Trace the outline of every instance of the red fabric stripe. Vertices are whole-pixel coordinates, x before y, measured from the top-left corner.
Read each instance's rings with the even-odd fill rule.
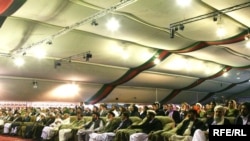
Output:
[[[0,15],[6,11],[10,6],[13,2],[15,0],[0,0]]]

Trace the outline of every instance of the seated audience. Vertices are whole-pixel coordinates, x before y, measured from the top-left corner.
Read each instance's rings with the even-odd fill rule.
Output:
[[[225,113],[225,108],[223,106],[219,105],[217,105],[216,107],[215,105],[214,112],[214,118],[209,121],[207,121],[207,126],[212,125],[229,125],[231,124],[229,120],[224,117]],[[193,137],[192,141],[206,141],[208,138],[208,132],[209,134],[208,126],[206,130],[197,129],[194,134]]]
[[[108,134],[104,134],[104,133],[109,132],[113,132],[119,125],[119,123],[117,119],[115,119],[115,115],[111,110],[109,113],[108,111],[107,120],[107,121],[103,129],[102,128],[99,132],[95,133],[91,133],[89,134],[90,138],[89,141],[103,141],[107,140],[108,136],[109,138]]]
[[[59,115],[58,114],[54,122],[48,126],[45,126],[42,131],[41,138],[45,140],[48,140],[52,138],[59,129],[59,128],[61,125],[70,124],[70,115],[67,113],[66,112],[63,116],[63,118],[59,117],[61,116]]]
[[[143,124],[139,125],[132,125],[131,128],[133,129],[138,128],[142,129],[142,132],[138,133],[133,133],[135,134],[130,135],[130,141],[147,141],[148,139],[149,134],[150,134],[155,131],[162,130],[163,128],[163,126],[160,120],[156,118],[155,119],[156,113],[154,110],[148,110],[147,113],[147,118],[145,122]]]
[[[192,137],[196,129],[199,129],[204,130],[205,128],[205,123],[198,119],[199,116],[196,110],[192,109],[187,112],[187,117],[183,122],[181,127],[176,130],[176,133],[171,136],[170,136],[169,140],[177,141],[181,140],[190,141],[192,140]]]
[[[226,108],[226,111],[225,116],[228,117],[236,117],[238,115],[239,111],[237,108],[237,104],[235,100],[230,100],[229,99],[228,104]]]
[[[15,123],[18,122],[22,122],[22,118],[20,113],[18,112],[14,115],[14,119],[10,122],[5,123],[4,126],[4,132],[2,133],[6,134],[10,133],[11,134],[16,134],[17,133],[17,129],[19,125],[20,127],[19,123]]]
[[[77,133],[78,137],[78,141],[89,141],[89,133],[97,132],[101,130],[104,126],[104,122],[103,121],[100,117],[99,113],[97,112],[93,112],[92,115],[92,121],[89,122],[84,125],[83,124],[83,128],[79,129]]]
[[[82,113],[78,113],[77,115],[77,119],[70,124],[65,127],[64,129],[60,129],[59,132],[59,141],[66,141],[70,139],[72,139],[70,138],[74,135],[72,134],[77,132],[72,132],[75,131],[81,128],[82,126],[85,122],[83,118],[82,117]]]
[[[249,102],[245,102],[241,104],[240,110],[240,114],[236,117],[235,122],[235,124],[240,125],[250,125],[250,104]]]

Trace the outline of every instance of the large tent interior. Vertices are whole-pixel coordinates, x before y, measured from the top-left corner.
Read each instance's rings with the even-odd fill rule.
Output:
[[[223,101],[227,99],[234,99],[240,102],[250,100],[250,4],[249,0],[0,0],[0,100],[2,104],[8,102],[65,102],[71,103],[83,101],[87,104],[110,103],[134,103],[149,104],[154,102],[167,103],[207,103],[212,100]]]

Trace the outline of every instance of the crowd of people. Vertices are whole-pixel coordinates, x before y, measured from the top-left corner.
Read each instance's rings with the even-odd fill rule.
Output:
[[[245,125],[250,125],[250,102],[238,103],[234,100],[229,100],[225,103],[217,103],[213,101],[204,105],[197,103],[193,105],[189,105],[188,103],[184,102],[179,105],[175,104],[165,104],[161,105],[160,103],[156,102],[150,105],[143,105],[131,104],[127,106],[121,106],[114,104],[110,105],[110,107],[106,104],[93,105],[91,109],[82,102],[74,108],[63,107],[35,108],[30,107],[22,108],[10,108],[12,107],[1,108],[0,113],[0,124],[3,128],[3,134],[16,135],[20,127],[19,122],[29,122],[31,116],[36,116],[36,122],[32,125],[26,127],[25,137],[34,139],[35,140],[51,140],[57,133],[60,141],[66,141],[76,135],[79,141],[109,141],[116,140],[116,132],[121,129],[142,129],[138,132],[131,134],[127,140],[134,141],[145,141],[150,140],[154,141],[154,133],[161,130],[160,134],[161,138],[166,141],[176,141],[180,140],[185,141],[208,141],[209,125],[228,125],[232,124]],[[164,125],[157,119],[157,116],[167,116],[174,119],[176,131],[170,134],[169,131],[162,130]],[[136,116],[145,120],[142,125],[133,125],[130,119],[131,116]],[[91,116],[92,120],[88,122],[83,120],[83,116]],[[76,121],[70,121],[70,116],[77,116]],[[225,117],[235,117],[233,123]],[[107,117],[105,122],[102,117]],[[120,121],[115,119],[120,118]],[[59,128],[63,126],[66,128]],[[201,119],[207,119],[204,121]]]

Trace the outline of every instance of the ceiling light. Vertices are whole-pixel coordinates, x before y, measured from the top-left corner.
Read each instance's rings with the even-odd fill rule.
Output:
[[[226,73],[223,74],[224,77],[227,77],[228,75],[227,71]]]
[[[20,58],[15,58],[14,61],[15,65],[19,66],[23,66],[25,62],[24,62],[23,58],[22,58],[18,57]]]
[[[58,68],[56,67],[61,66],[61,61],[59,60],[55,60],[54,63],[54,68]]]
[[[185,28],[183,24],[180,24],[179,27],[180,30],[184,30],[184,28]]]
[[[159,64],[160,63],[160,59],[159,58],[155,58],[154,63],[155,64]]]
[[[88,52],[82,57],[87,61],[89,61],[90,58],[92,58],[92,54],[89,52]]]
[[[92,26],[98,26],[98,22],[97,24],[96,20],[93,20],[91,23]]]
[[[185,7],[186,6],[190,5],[191,1],[192,0],[177,0],[178,5]]]
[[[48,40],[46,43],[46,44],[51,45],[53,44],[52,40]]]
[[[249,40],[246,44],[246,47],[249,48],[250,48],[250,42]]]
[[[219,37],[222,37],[226,35],[226,31],[224,27],[220,26],[218,27],[216,32]]]
[[[33,87],[34,89],[38,88],[38,82],[37,81],[33,81]]]
[[[218,19],[218,14],[216,12],[213,17],[213,21],[216,22]]]
[[[113,17],[107,22],[106,26],[109,30],[113,32],[113,31],[117,31],[119,29],[120,25],[118,21]]]

